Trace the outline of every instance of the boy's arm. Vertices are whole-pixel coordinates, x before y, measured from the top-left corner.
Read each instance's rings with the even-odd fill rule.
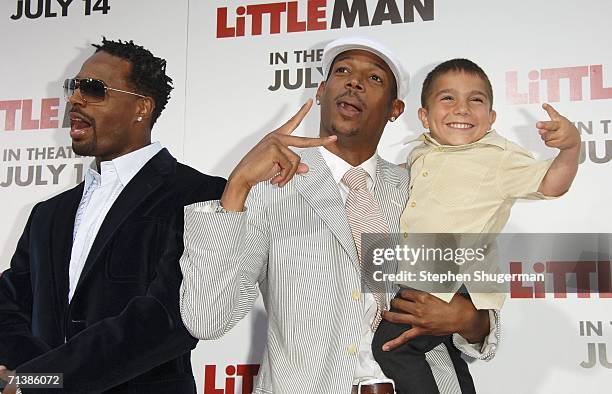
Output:
[[[547,146],[560,149],[559,153],[552,163],[541,183],[538,189],[539,192],[547,196],[554,197],[559,196],[568,191],[577,172],[581,146],[581,142],[579,133],[575,126],[566,118],[561,115],[549,104],[545,103],[542,107],[547,112],[550,117],[551,121],[540,121],[536,125],[543,140]]]

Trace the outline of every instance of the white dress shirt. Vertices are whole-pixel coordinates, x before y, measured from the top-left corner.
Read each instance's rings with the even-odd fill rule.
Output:
[[[100,162],[100,173],[90,167],[86,172],[83,195],[76,213],[73,234],[73,243],[69,268],[69,288],[68,303],[71,301],[89,253],[100,228],[108,212],[124,188],[149,160],[155,156],[163,147],[158,141],[142,148],[119,157],[113,160]]]
[[[372,324],[376,315],[377,305],[372,293],[368,292],[363,292],[365,313],[361,321],[361,331],[362,335],[359,346],[358,361],[355,372],[353,384],[392,383],[393,381],[387,378],[374,358],[371,348],[374,333],[372,330]],[[322,147],[319,150],[331,172],[335,182],[338,186],[342,198],[345,205],[348,196],[349,190],[347,186],[341,181],[346,172],[354,167],[339,157]],[[359,165],[368,175],[366,182],[369,191],[373,196],[376,185],[376,172],[378,157],[377,152],[371,157]]]

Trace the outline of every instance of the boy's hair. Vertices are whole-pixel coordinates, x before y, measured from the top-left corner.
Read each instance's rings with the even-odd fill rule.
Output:
[[[135,87],[138,93],[154,98],[155,105],[151,119],[151,127],[155,123],[169,100],[172,88],[172,79],[166,75],[166,61],[153,55],[150,51],[136,44],[132,41],[110,41],[103,36],[102,45],[92,44],[96,49],[96,53],[102,51],[114,56],[127,60],[132,64],[129,80]]]
[[[421,107],[426,108],[426,100],[432,93],[433,84],[437,78],[449,72],[462,72],[476,76],[480,78],[485,83],[486,93],[489,97],[490,103],[490,109],[492,109],[493,103],[493,93],[492,86],[488,77],[484,71],[475,63],[470,60],[462,58],[456,58],[444,62],[436,66],[427,76],[423,83],[421,94]]]

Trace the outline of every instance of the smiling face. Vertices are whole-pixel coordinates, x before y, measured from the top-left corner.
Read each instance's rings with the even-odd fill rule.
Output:
[[[486,83],[476,74],[459,71],[449,71],[437,77],[433,82],[430,95],[426,100],[426,105],[418,111],[419,117],[424,127],[429,129],[433,138],[439,143],[445,145],[462,145],[475,142],[482,138],[491,128],[496,118],[496,113],[491,108],[491,99],[487,93]]]
[[[139,97],[111,90],[107,90],[105,99],[101,102],[89,103],[83,100],[78,89],[69,99],[72,108],[70,114],[72,147],[75,153],[82,156],[95,156],[98,161],[110,160],[140,148],[150,143],[150,132],[145,125],[137,120],[139,116],[147,116],[150,112],[149,103]],[[128,61],[101,51],[91,56],[83,65],[76,78],[92,78],[102,80],[107,86],[127,91],[134,91],[134,87],[128,82],[132,64]]]
[[[321,105],[321,113],[320,136],[337,135],[339,145],[345,145],[360,146],[369,151],[375,150],[387,121],[392,117],[397,117],[403,112],[403,103],[395,97],[396,88],[394,75],[386,63],[376,55],[370,52],[362,50],[349,50],[338,55],[332,64],[328,79],[320,84],[317,95]]]

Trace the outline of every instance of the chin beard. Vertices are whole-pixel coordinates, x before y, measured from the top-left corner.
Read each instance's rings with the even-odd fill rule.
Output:
[[[345,130],[339,130],[336,124],[332,124],[330,130],[331,128],[331,134],[339,137],[342,136],[353,136],[358,134],[359,133],[359,129],[357,128]]]
[[[72,141],[72,149],[74,153],[80,156],[95,156],[94,151],[95,153],[95,142],[91,142],[84,144],[76,144]]]

